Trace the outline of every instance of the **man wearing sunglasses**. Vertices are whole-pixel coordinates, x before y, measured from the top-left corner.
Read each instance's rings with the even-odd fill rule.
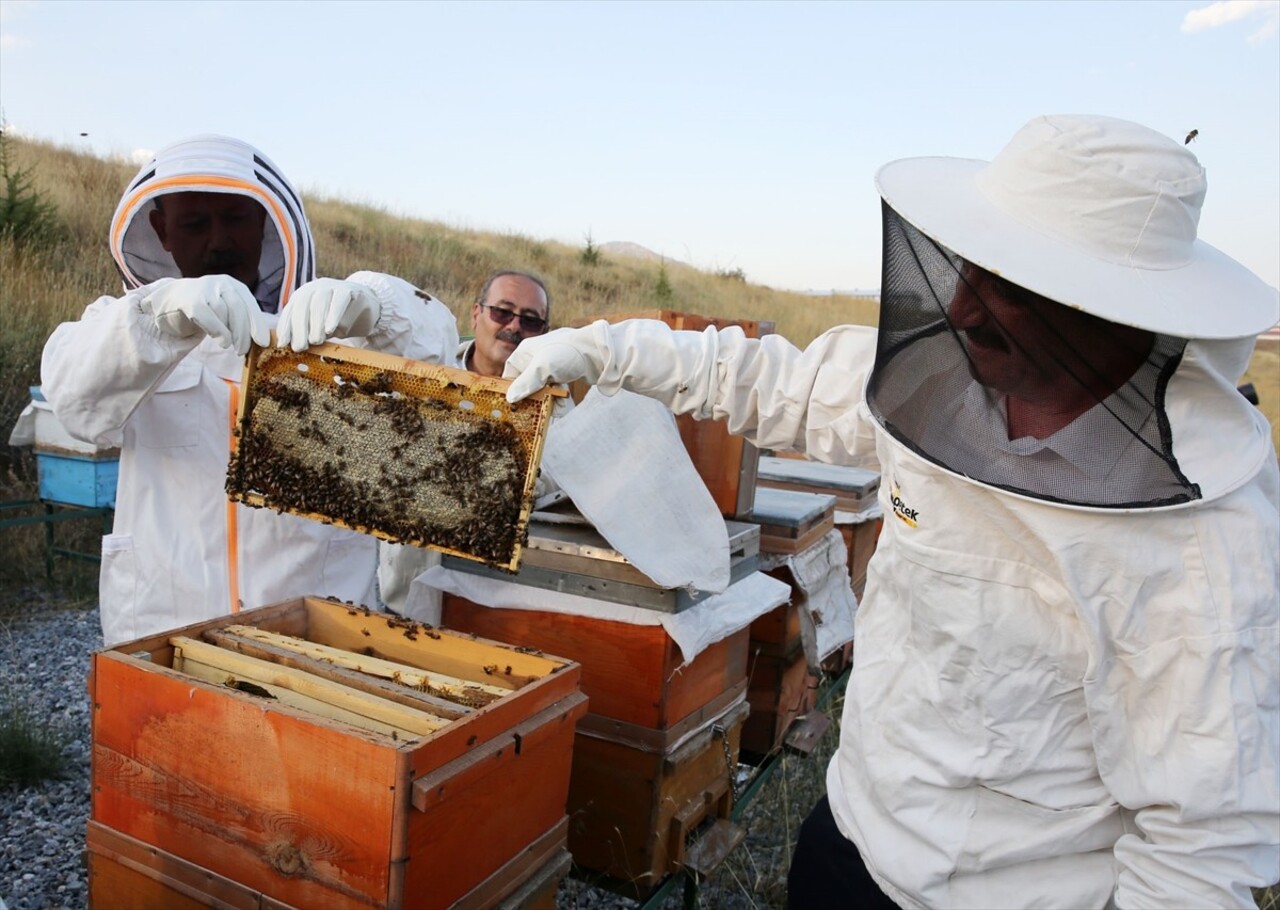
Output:
[[[474,338],[458,346],[456,366],[481,375],[501,378],[507,360],[524,338],[545,334],[548,330],[550,298],[543,281],[532,274],[515,270],[497,270],[487,277],[472,309],[471,319]],[[440,593],[419,585],[411,592],[413,579],[440,561],[437,553],[426,549],[404,545],[384,543],[379,549],[379,592],[383,603],[393,611],[429,623],[438,623],[440,615]],[[537,491],[540,496],[551,491],[550,479],[541,477]]]
[[[459,351],[459,363],[469,371],[488,376],[501,377],[507,360],[524,338],[545,334],[549,326],[549,295],[543,282],[533,274],[512,270],[498,270],[487,278],[473,306],[471,318],[474,340],[466,343]]]

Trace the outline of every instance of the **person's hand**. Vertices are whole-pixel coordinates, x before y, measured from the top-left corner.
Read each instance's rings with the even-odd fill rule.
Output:
[[[233,348],[240,357],[247,355],[252,341],[264,346],[270,342],[270,321],[246,286],[237,279],[224,275],[209,275],[204,277],[172,279],[161,282],[144,299],[142,305],[152,315],[156,327],[162,332],[176,338],[188,338],[197,334],[204,334],[218,339],[224,347]]]
[[[277,347],[291,346],[294,351],[302,351],[311,345],[320,344],[332,337],[363,337],[372,332],[381,313],[381,306],[373,291],[359,283],[328,278],[320,278],[304,284],[294,292],[281,314],[277,329]]]
[[[599,372],[598,368],[594,369],[584,351],[583,341],[591,337],[580,330],[565,328],[543,335],[523,339],[509,357],[504,367],[504,378],[513,379],[506,396],[508,401],[513,404],[525,398],[551,383],[566,384],[582,377],[594,382]]]

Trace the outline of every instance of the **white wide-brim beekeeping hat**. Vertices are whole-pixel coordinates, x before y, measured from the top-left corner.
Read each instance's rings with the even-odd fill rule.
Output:
[[[1182,144],[1140,125],[1106,116],[1042,116],[1025,125],[992,161],[936,157],[902,159],[883,166],[876,176],[877,188],[886,203],[925,235],[976,265],[1043,296],[1115,322],[1186,338],[1235,338],[1262,332],[1280,320],[1280,294],[1242,265],[1195,236],[1207,185],[1203,167]]]

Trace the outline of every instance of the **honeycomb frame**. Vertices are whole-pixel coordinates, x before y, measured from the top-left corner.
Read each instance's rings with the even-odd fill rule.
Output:
[[[526,541],[542,450],[555,399],[568,393],[549,387],[512,406],[505,399],[510,381],[346,345],[326,343],[301,351],[253,345],[246,363],[234,429],[226,486],[229,499],[336,525],[394,542],[429,548],[512,572],[518,571]]]

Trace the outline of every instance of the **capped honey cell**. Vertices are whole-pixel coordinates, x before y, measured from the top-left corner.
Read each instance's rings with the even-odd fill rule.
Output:
[[[547,424],[556,391],[546,390],[513,406],[505,400],[507,381],[342,345],[324,344],[302,352],[254,347],[245,370],[234,451],[228,467],[227,492],[232,500],[331,523],[396,542],[427,547],[512,571],[519,567]]]

